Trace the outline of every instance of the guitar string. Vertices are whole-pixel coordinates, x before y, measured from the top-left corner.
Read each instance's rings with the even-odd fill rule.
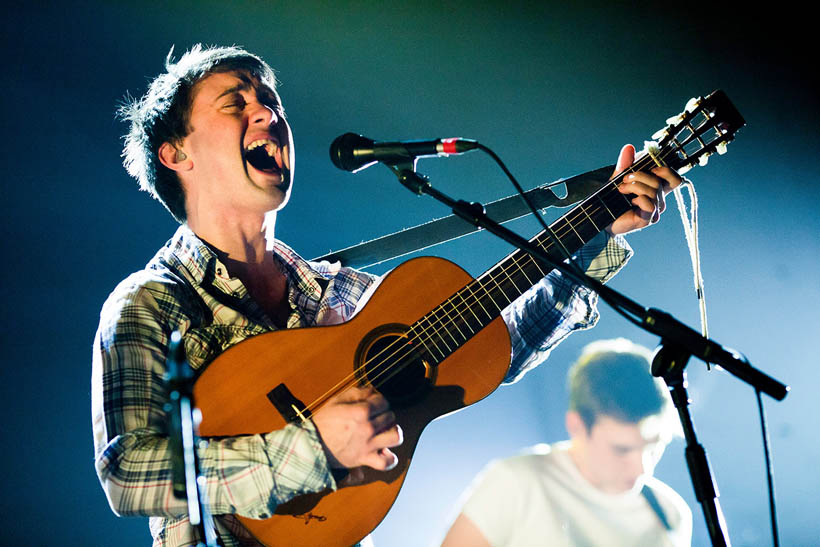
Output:
[[[437,328],[436,333],[442,329],[446,329],[448,324],[443,321],[448,321],[456,327],[465,339],[465,343],[469,338],[464,336],[459,327],[458,329],[458,319],[462,320],[463,324],[475,334],[475,332],[470,325],[468,320],[463,318],[467,315],[463,312],[459,312],[455,304],[453,306],[453,311],[457,312],[455,321],[450,316],[450,312],[446,311],[445,306],[447,304],[456,297],[460,297],[462,301],[467,305],[467,309],[478,321],[478,319],[473,310],[464,298],[462,293],[468,290],[472,292],[472,288],[483,276],[461,289],[446,301],[440,305],[434,310],[430,312],[415,323],[408,332],[409,333],[413,331],[416,325],[420,325],[428,316],[437,314],[439,309],[445,311],[445,317],[441,318],[436,318],[441,328]],[[610,181],[609,182],[613,185],[608,188],[604,187],[604,189],[596,193],[593,197],[597,197],[599,202],[606,208],[610,216],[614,220],[615,216],[606,206],[606,202],[601,197],[606,191],[610,193],[618,187],[623,181],[619,182],[615,182],[619,177],[622,178],[626,174],[641,170],[646,167],[651,166],[653,162],[658,163],[658,159],[662,160],[666,158],[671,154],[680,152],[683,147],[675,141],[677,144],[665,152],[654,156],[648,154],[642,157],[632,165]],[[701,145],[701,150],[705,150],[709,146],[714,146],[717,139],[715,139],[707,143],[698,138],[704,133],[706,129],[714,128],[716,131],[718,139],[724,136],[717,128],[714,118],[706,115],[703,123],[699,124],[691,137],[687,140],[690,142],[697,137]],[[585,200],[585,202],[581,204],[572,211],[565,217],[556,221],[556,225],[559,222],[564,221],[565,227],[569,227],[571,231],[574,231],[581,242],[585,243],[582,237],[575,230],[572,222],[575,222],[582,215],[576,214],[572,220],[570,220],[570,216],[577,211],[579,211],[587,217],[597,229],[597,226],[587,210],[586,205],[588,201],[595,201],[593,200]],[[520,266],[517,268],[518,273],[522,273],[529,283],[528,288],[533,285],[527,276],[524,267],[520,265],[520,262],[531,258],[529,255],[525,254],[522,256],[516,257],[507,265],[501,270],[510,280],[512,285],[518,293],[519,296],[522,292],[517,286],[514,281],[509,275],[510,266],[516,265]],[[382,381],[387,381],[396,373],[403,369],[406,365],[402,365],[401,361],[417,350],[412,346],[407,353],[397,359],[397,365],[392,365],[388,364],[384,366],[386,371],[395,366],[399,366],[399,370],[392,372],[388,378]],[[381,352],[364,363],[365,366],[371,361],[379,357],[383,352],[388,350],[391,346],[387,346]],[[511,302],[510,298],[505,294],[503,289],[496,281],[496,285],[498,288],[500,293]],[[531,260],[534,266],[544,275],[543,271],[538,264],[537,261]],[[422,345],[425,345],[421,337],[420,337],[423,332],[415,335],[422,343]],[[453,339],[457,346],[459,346],[458,342],[453,337],[452,333],[449,330],[448,333]],[[541,238],[543,239],[543,232],[537,235],[533,240]],[[599,214],[602,210],[598,209],[591,212],[596,215]],[[377,375],[371,382],[380,377],[385,373],[383,372]],[[684,158],[691,161],[693,158],[684,154]],[[492,320],[496,317],[490,317],[490,314],[484,309],[488,316],[488,319]],[[476,299],[476,302],[484,308],[480,299]],[[479,320],[479,330],[484,327]],[[500,313],[501,308],[493,301]],[[647,165],[639,165],[644,159],[646,164]],[[447,358],[447,355],[442,355],[442,361]],[[543,248],[545,248],[543,242],[538,244]],[[407,346],[406,341],[400,349]],[[490,293],[485,294],[492,300]],[[694,112],[691,116],[695,116],[699,112]],[[553,243],[549,240],[547,243],[548,246]],[[396,353],[395,353],[387,358],[395,357]],[[492,269],[484,274],[488,274],[494,270]],[[561,237],[569,233],[567,230]],[[432,321],[428,319],[428,323],[433,324]],[[691,124],[687,125],[691,131]],[[432,336],[428,335],[428,336],[432,342]],[[549,253],[549,248],[544,249]],[[471,297],[475,296],[474,292]],[[429,328],[423,330],[429,330]],[[360,367],[360,369],[365,367]]]
[[[392,342],[377,354],[367,359],[364,363],[311,403],[306,408],[311,411],[336,394],[355,385],[357,376],[366,374],[366,367],[375,360],[382,358],[381,369],[370,381],[373,385],[378,379],[383,383],[405,368],[408,364],[403,364],[407,358],[419,351],[411,344],[408,350],[408,334],[413,333],[413,337],[426,347],[423,339],[425,335],[435,344],[433,336],[438,335],[443,342],[440,332],[447,329],[448,322],[457,325],[455,321],[465,315],[454,304],[453,309],[456,314],[456,320],[452,319],[445,308],[456,296],[460,296],[463,301],[462,291],[473,286],[487,274],[494,270],[491,269],[480,277],[458,291],[433,310],[415,322],[407,332],[398,335],[398,340]],[[564,233],[557,233],[557,237],[564,237],[574,231],[581,241],[585,243],[575,229],[574,224],[584,216],[591,218],[584,205],[589,201],[600,201],[609,215],[613,216],[603,200],[604,196],[611,199],[615,193],[627,198],[616,189],[622,184],[625,176],[642,170],[652,165],[654,161],[648,154],[637,160],[629,167],[610,180],[605,187],[575,208],[564,217],[559,218],[554,224],[564,223],[556,227],[556,231],[564,229]],[[514,253],[506,260],[510,264],[504,264],[500,270],[509,278],[509,271],[518,272],[524,268],[520,264],[528,260],[535,263],[536,267],[540,268],[530,255],[523,253],[518,256]],[[488,276],[495,282],[501,295],[512,302],[492,275]],[[422,324],[426,320],[430,324],[420,332],[414,333],[415,327]],[[537,243],[549,253],[552,244],[551,240],[545,243]],[[602,213],[603,209],[597,208],[594,204],[591,210],[592,214]],[[664,158],[676,151],[674,147],[659,157]],[[381,354],[394,348],[393,354],[381,358]],[[436,317],[442,309],[446,312],[444,317]],[[489,292],[484,289],[486,293],[484,297],[488,297],[493,300]],[[440,363],[450,355],[443,354]],[[543,233],[543,231],[532,239],[537,240]],[[447,332],[460,347],[451,332]],[[398,355],[402,349],[406,350],[403,355]],[[391,374],[387,378],[381,379],[387,373]],[[513,281],[512,285],[521,293]],[[490,321],[498,317],[497,313]],[[427,331],[434,330],[432,335]],[[476,298],[476,302],[480,303],[480,299]],[[432,358],[434,355],[428,350]],[[394,360],[391,364],[388,359]],[[493,302],[497,308],[498,303]],[[500,308],[498,314],[504,308]],[[467,308],[471,309],[468,303]],[[465,337],[465,341],[470,338]]]

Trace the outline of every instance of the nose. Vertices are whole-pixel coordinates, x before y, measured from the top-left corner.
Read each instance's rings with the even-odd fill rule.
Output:
[[[256,101],[254,104],[250,114],[250,123],[253,125],[274,125],[278,123],[279,117],[273,109],[266,104]]]

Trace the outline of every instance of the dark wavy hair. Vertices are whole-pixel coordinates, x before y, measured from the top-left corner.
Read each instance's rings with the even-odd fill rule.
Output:
[[[663,381],[652,376],[650,371],[651,353],[648,349],[623,338],[598,341],[585,346],[580,357],[568,372],[569,392],[569,408],[579,414],[589,430],[599,415],[606,415],[626,423],[637,423],[650,416],[669,414],[671,399]]]
[[[123,163],[128,173],[139,181],[140,189],[148,192],[165,206],[174,218],[181,223],[186,221],[185,200],[184,193],[176,173],[166,167],[159,161],[158,150],[164,142],[177,144],[190,133],[190,115],[194,86],[202,79],[213,73],[236,71],[245,72],[276,93],[276,80],[273,70],[260,58],[239,47],[206,47],[198,43],[174,62],[172,47],[165,61],[165,72],[157,76],[150,84],[146,93],[139,100],[127,96],[118,110],[119,117],[129,124],[129,130],[124,136]]]

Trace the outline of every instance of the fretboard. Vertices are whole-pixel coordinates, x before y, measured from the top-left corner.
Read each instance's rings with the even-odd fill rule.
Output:
[[[499,316],[502,310],[549,273],[549,268],[539,263],[524,251],[518,250],[508,256],[413,324],[409,334],[426,350],[427,358],[437,363],[441,362],[493,320]],[[615,182],[611,182],[548,226],[569,255],[576,252],[622,214],[631,208],[629,199],[618,191]],[[546,230],[529,240],[542,249],[553,259],[564,259],[564,252]]]

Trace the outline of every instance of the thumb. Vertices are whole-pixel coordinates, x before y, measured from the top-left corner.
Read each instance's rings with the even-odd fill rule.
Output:
[[[620,152],[616,166],[614,175],[619,173],[631,166],[634,161],[635,155],[635,149],[633,145],[629,144],[623,146]]]

